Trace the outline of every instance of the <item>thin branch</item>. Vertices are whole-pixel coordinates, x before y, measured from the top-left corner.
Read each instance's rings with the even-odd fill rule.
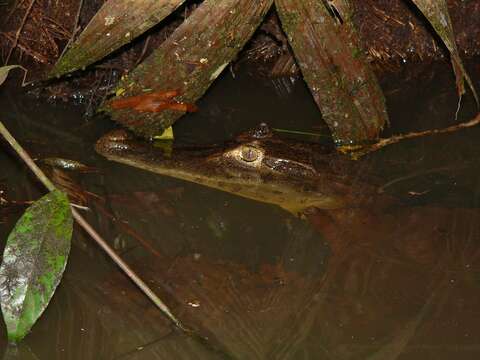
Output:
[[[32,0],[30,4],[25,13],[21,23],[16,33],[14,41],[6,58],[5,65],[9,63],[8,62],[10,58],[18,43],[20,35],[22,31],[27,19],[36,0]]]
[[[20,157],[50,192],[56,189],[54,185],[43,172],[35,163],[25,150],[21,146],[10,133],[6,128],[0,120],[0,132],[10,145],[17,153]]]
[[[73,216],[77,222],[97,243],[107,254],[124,272],[144,293],[174,324],[182,330],[189,332],[175,316],[171,312],[167,305],[159,298],[137,274],[132,270],[96,231],[77,211],[75,208],[71,208]]]
[[[148,48],[151,37],[151,35],[148,35],[146,39],[140,55],[135,63],[132,68],[136,68],[143,60]]]
[[[148,286],[115,252],[108,244],[77,211],[74,207],[71,207],[72,215],[77,222],[97,243],[107,254],[145,294],[177,327],[186,332],[192,332],[185,328],[182,324],[171,312],[167,306]],[[52,191],[56,189],[54,185],[15,139],[6,128],[0,120],[0,132],[7,141],[31,170],[48,190]]]
[[[84,1],[80,0],[76,16],[74,23],[74,27],[72,31],[72,34],[69,40],[62,51],[58,59],[60,59],[65,53],[69,48],[75,39],[80,27],[79,23]]]
[[[446,128],[429,130],[418,132],[413,132],[405,134],[393,136],[388,138],[384,138],[380,139],[375,143],[371,145],[364,147],[359,150],[353,149],[350,155],[354,158],[357,159],[371,152],[376,151],[388,145],[394,144],[406,139],[416,138],[431,135],[455,132],[461,129],[472,127],[480,124],[480,112],[474,118],[468,121],[458,124],[447,127]],[[347,153],[350,151],[346,148],[345,151]],[[339,151],[342,151],[341,147]]]
[[[8,22],[10,18],[16,10],[21,8],[23,6],[23,2],[26,0],[21,0],[21,1],[16,3],[12,8],[10,12],[8,14],[4,19],[2,23],[2,25],[7,23]]]

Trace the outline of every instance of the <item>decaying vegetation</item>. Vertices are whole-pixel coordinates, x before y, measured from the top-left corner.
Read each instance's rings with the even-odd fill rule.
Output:
[[[194,103],[202,96],[213,82],[229,64],[243,47],[260,23],[272,3],[272,0],[243,0],[221,1],[207,0],[200,5],[186,21],[181,24],[167,40],[136,68],[130,73],[122,78],[117,87],[117,94],[121,96],[137,96],[146,92],[165,91],[178,89],[180,93],[176,98],[180,102]],[[132,109],[114,109],[107,103],[104,109],[111,114],[112,118],[138,133],[147,137],[152,137],[168,127],[185,112],[181,111],[169,110],[159,112],[151,111],[136,111]]]
[[[2,43],[3,60],[10,61],[12,55],[18,59],[28,59],[37,79],[58,76],[93,65],[94,71],[62,83],[80,85],[84,77],[91,89],[91,76],[96,78],[94,86],[100,97],[92,103],[97,105],[115,87],[116,97],[138,96],[146,92],[179,91],[176,102],[193,104],[200,98],[223,69],[232,62],[272,7],[273,1],[252,2],[236,0],[211,1],[129,1],[109,2],[97,1],[86,3],[73,0],[55,4],[35,1],[14,1],[3,23],[1,35],[5,39]],[[277,0],[274,5],[282,20],[280,24],[273,8],[258,31],[264,42],[252,41],[257,50],[254,57],[258,60],[262,53],[272,61],[274,73],[295,71],[297,63],[337,143],[341,145],[359,144],[376,140],[381,130],[388,121],[382,95],[367,61],[376,63],[376,70],[397,68],[401,62],[417,60],[426,62],[450,52],[460,97],[465,91],[464,78],[476,97],[473,85],[461,62],[461,55],[475,56],[479,48],[480,28],[474,20],[480,12],[479,4],[474,2],[415,0],[370,0],[363,2],[340,0],[314,2],[306,0],[292,2]],[[174,108],[157,104],[143,109],[113,109],[108,99],[101,107],[116,120],[142,136],[151,137],[160,133],[184,113],[181,107]],[[57,86],[56,97],[67,89]],[[301,17],[300,28],[291,20]],[[43,31],[35,37],[35,27],[40,27]],[[124,75],[119,83],[116,74]]]
[[[355,143],[377,138],[379,133],[388,122],[388,119],[383,96],[374,74],[367,64],[365,55],[351,19],[352,9],[348,3],[343,3],[337,8],[329,8],[316,1],[303,1],[278,0],[276,4],[281,21],[303,75],[317,104],[321,110],[325,121],[331,130],[335,142],[339,145]],[[335,10],[334,16],[330,13]]]

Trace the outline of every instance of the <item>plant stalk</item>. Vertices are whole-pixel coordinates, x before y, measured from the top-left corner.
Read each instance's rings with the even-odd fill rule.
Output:
[[[71,206],[72,215],[77,222],[93,239],[107,254],[142,291],[175,325],[182,330],[186,332],[190,332],[172,313],[167,306],[129,266],[121,258],[83,217]],[[10,133],[0,120],[0,133],[7,141],[29,168],[48,190],[53,192],[56,188],[50,180],[36,164],[28,154]]]

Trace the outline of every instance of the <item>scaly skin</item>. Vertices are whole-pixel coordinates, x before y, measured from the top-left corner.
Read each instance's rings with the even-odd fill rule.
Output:
[[[162,151],[144,142],[138,141],[125,130],[117,130],[102,137],[96,144],[96,151],[109,159],[156,173],[193,182],[258,201],[277,205],[295,214],[300,214],[312,208],[325,209],[325,210],[358,207],[372,201],[375,192],[373,187],[357,181],[356,166],[350,161],[335,152],[333,147],[276,139],[265,125],[241,136],[232,144],[202,150],[174,149],[172,157],[166,158]]]

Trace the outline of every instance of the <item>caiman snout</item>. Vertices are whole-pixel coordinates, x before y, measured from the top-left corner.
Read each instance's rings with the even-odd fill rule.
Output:
[[[108,154],[113,154],[118,155],[123,151],[127,151],[138,150],[145,146],[137,142],[132,134],[126,130],[122,129],[118,129],[110,132],[101,137],[97,142],[95,146],[95,149],[98,153],[108,157]]]

